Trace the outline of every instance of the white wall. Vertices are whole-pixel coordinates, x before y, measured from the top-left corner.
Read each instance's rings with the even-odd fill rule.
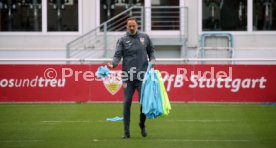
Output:
[[[65,54],[66,44],[77,37],[91,30],[96,27],[97,23],[98,14],[96,13],[97,9],[96,8],[99,0],[80,0],[82,5],[79,7],[81,11],[80,24],[80,32],[76,33],[27,33],[29,34],[21,33],[6,33],[0,32],[0,58],[20,58],[18,57],[35,58],[42,57],[49,58],[53,57],[58,58],[64,58]],[[236,49],[236,54],[235,56],[240,58],[247,57],[253,57],[276,58],[276,32],[236,32],[238,33],[233,33],[234,37],[234,45]],[[184,0],[184,4],[188,9],[188,40],[187,44],[188,48],[187,53],[187,57],[194,57],[194,54],[198,45],[198,41],[201,33],[200,27],[201,19],[200,0]],[[162,56],[168,55],[168,57],[173,57],[178,55],[179,51],[174,48],[166,47],[166,49],[162,48],[160,51]]]
[[[198,27],[198,10],[197,12],[198,6],[198,1],[196,0],[185,0],[184,4],[186,8],[187,6],[188,8],[188,39],[187,46],[190,47],[196,47],[198,43],[198,34],[199,36]]]
[[[235,57],[244,58],[248,58],[252,57],[257,58],[276,58],[276,31],[264,32],[255,32],[251,31],[241,32],[229,32],[233,34],[234,40],[235,53]],[[188,47],[187,52],[187,56],[190,57],[194,57],[196,49],[197,49],[200,35],[201,34],[203,33],[201,29],[202,12],[201,9],[201,0],[184,0],[185,2],[184,3],[187,8],[188,6],[188,40],[187,45]],[[251,15],[247,16],[251,18]]]
[[[61,32],[43,32],[35,33],[9,32],[11,33],[5,32],[0,32],[0,51],[3,50],[65,50],[66,46],[66,44],[82,34],[94,28],[95,28],[95,10],[96,8],[95,1],[87,0],[79,0],[79,18],[80,22],[79,25],[79,29],[80,31],[75,33]]]

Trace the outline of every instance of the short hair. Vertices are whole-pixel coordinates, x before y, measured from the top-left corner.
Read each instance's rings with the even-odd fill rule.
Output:
[[[138,25],[138,22],[136,18],[134,17],[130,17],[128,18],[126,23],[128,23],[128,21],[134,20]]]

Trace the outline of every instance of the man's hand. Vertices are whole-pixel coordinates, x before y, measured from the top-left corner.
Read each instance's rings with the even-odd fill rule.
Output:
[[[148,63],[152,64],[152,68],[153,68],[156,62],[156,61],[157,60],[153,59]]]
[[[108,62],[107,65],[109,68],[113,68],[113,66],[112,62]]]

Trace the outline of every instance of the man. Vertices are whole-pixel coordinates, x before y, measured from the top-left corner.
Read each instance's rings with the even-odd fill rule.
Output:
[[[147,68],[149,61],[154,62],[155,60],[154,52],[154,48],[150,39],[148,35],[144,33],[138,32],[138,24],[135,18],[132,17],[127,19],[127,33],[122,37],[117,42],[115,54],[112,61],[107,64],[110,68],[115,68],[120,62],[123,57],[122,67],[123,73],[127,73],[127,75],[122,77],[123,81],[124,93],[124,107],[123,111],[124,121],[124,134],[123,139],[130,138],[130,114],[132,99],[135,90],[138,90],[139,96],[140,97],[142,83],[144,76],[144,74]],[[142,112],[142,106],[140,109],[140,121],[139,125],[141,130],[142,137],[147,137],[147,133],[145,125],[146,117]]]

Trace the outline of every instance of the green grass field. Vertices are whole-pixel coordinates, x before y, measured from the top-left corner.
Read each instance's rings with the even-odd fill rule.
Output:
[[[148,137],[144,139],[140,134],[140,130],[138,126],[139,118],[139,108],[138,104],[133,104],[132,108],[131,127],[131,139],[123,140],[121,138],[123,131],[122,121],[114,122],[108,122],[105,118],[118,116],[122,116],[122,104],[89,104],[0,104],[0,148],[7,148],[11,147],[18,148],[24,147],[25,148],[81,148],[85,147],[90,148],[125,148],[123,147],[132,148],[154,148],[172,148],[177,147],[192,148],[196,147],[201,148],[212,147],[223,148],[227,147],[232,148],[276,148],[276,106],[271,105],[249,104],[172,104],[172,111],[169,116],[147,121]]]

